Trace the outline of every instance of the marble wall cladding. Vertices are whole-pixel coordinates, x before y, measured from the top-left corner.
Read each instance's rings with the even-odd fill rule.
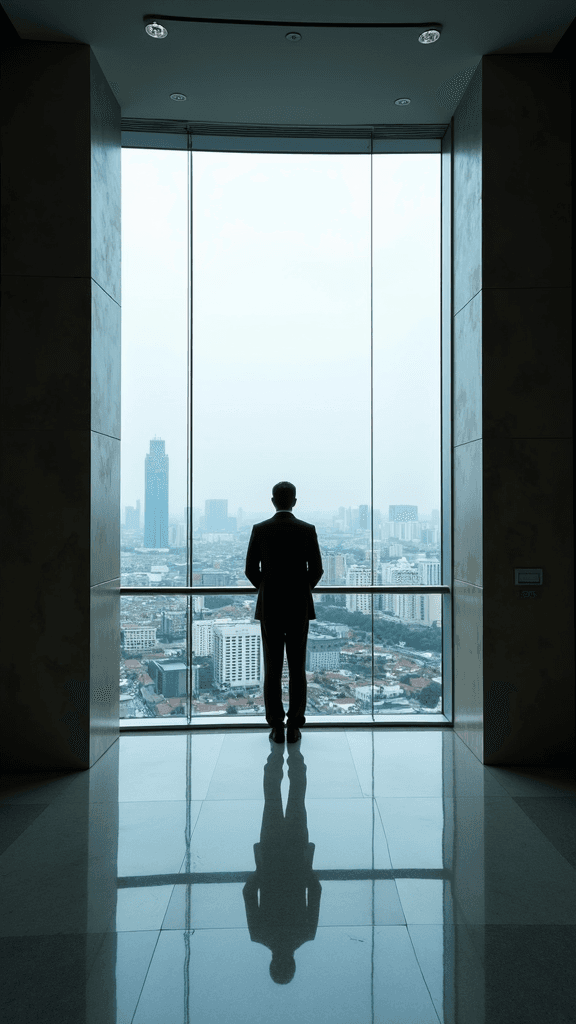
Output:
[[[477,586],[482,586],[483,560],[482,531],[483,500],[482,485],[482,470],[483,456],[481,439],[454,447],[453,458],[453,577]]]
[[[118,736],[119,538],[120,332],[120,110],[87,44],[25,42],[7,56],[3,81],[2,263],[3,379],[0,409],[5,494],[1,531],[9,540],[3,560],[7,587],[3,621],[11,641],[0,726],[6,763],[18,767],[87,768]],[[92,593],[89,585],[117,581]]]
[[[571,290],[566,288],[515,288],[511,289],[484,289],[482,302],[483,358],[483,436],[518,437],[570,437],[572,427]]]
[[[90,589],[90,765],[94,764],[107,749],[110,743],[110,730],[118,730],[119,710],[118,670],[120,643],[120,630],[119,621],[120,599],[119,593],[120,579],[116,579]]]
[[[570,288],[571,220],[570,122],[570,95],[568,61],[550,55],[527,55],[523,56],[488,56],[483,59],[483,287],[488,288]]]
[[[83,44],[65,43],[22,42],[16,50],[10,52],[3,66],[3,98],[2,249],[2,273],[6,275],[67,278],[90,277],[90,180],[88,168],[90,138],[89,47]]]
[[[453,585],[453,661],[454,683],[454,729],[479,760],[483,760],[483,606],[482,589],[456,579]]]
[[[9,540],[3,551],[3,626],[10,641],[6,653],[0,715],[0,745],[7,767],[24,766],[54,768],[85,768],[88,747],[89,603],[89,524],[90,518],[89,433],[76,431],[28,431],[20,428],[2,432],[4,495],[1,532]]]
[[[454,243],[453,256],[453,310],[458,313],[482,288],[482,78],[483,70],[481,61],[454,116],[453,129],[453,230]]]
[[[453,354],[452,358],[453,388],[453,445],[461,445],[482,437],[482,291],[476,295],[453,317]]]
[[[5,429],[58,430],[89,429],[90,391],[90,285],[89,280],[52,277],[2,276],[2,356],[3,370],[0,385],[0,421]]]
[[[121,307],[94,280],[91,284],[92,299],[91,348],[91,428],[100,433],[120,438],[120,382],[121,360],[120,335],[121,327]]]
[[[572,429],[570,249],[569,96],[564,62],[549,56],[485,56],[454,117],[453,212],[454,309],[453,328],[453,462],[454,612],[454,686],[455,728],[480,758],[491,764],[567,763],[573,741],[574,696],[573,595],[567,567],[572,566]],[[477,664],[469,640],[462,644],[471,615],[470,603],[482,605],[479,643],[484,649],[479,689],[471,703],[471,663]],[[514,583],[514,567],[542,567],[545,581],[535,601],[521,601]],[[472,742],[467,722],[471,714],[479,722]],[[475,593],[464,584],[482,585]]]
[[[570,439],[547,438],[484,439],[484,481],[485,509],[495,509],[495,528],[485,530],[484,543],[485,569],[484,580],[485,762],[492,764],[563,764],[573,756],[574,716],[574,684],[572,486],[572,443]],[[514,581],[514,567],[542,567],[545,580],[535,600],[520,600]]]
[[[121,238],[120,225],[121,197],[120,107],[93,53],[90,50],[91,179],[91,276],[105,292],[119,303],[121,298],[120,257]]]
[[[90,585],[94,586],[120,577],[120,440],[93,431],[91,437],[91,515],[90,538]]]

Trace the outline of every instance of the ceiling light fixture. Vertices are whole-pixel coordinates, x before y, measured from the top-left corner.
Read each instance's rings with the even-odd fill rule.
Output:
[[[301,40],[301,34],[297,32],[290,32],[286,34],[285,38],[290,41],[295,42]]]
[[[425,30],[427,31],[422,32],[418,38],[418,41],[422,44],[430,44],[436,42],[440,37],[440,33],[437,29]]]
[[[408,98],[399,98],[394,101],[396,105],[401,106],[405,106],[410,104],[411,102],[412,101]]]
[[[179,93],[175,92],[175,93],[170,94],[170,99],[178,102],[185,101],[187,100],[187,96],[181,93]]]
[[[168,33],[166,28],[155,21],[152,21],[146,25],[145,30],[148,35],[152,38],[157,39],[163,39],[167,37]]]

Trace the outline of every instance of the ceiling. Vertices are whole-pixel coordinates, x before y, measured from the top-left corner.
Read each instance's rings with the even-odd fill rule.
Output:
[[[3,0],[3,8],[22,38],[89,43],[120,102],[123,118],[269,125],[417,125],[448,122],[481,55],[492,53],[552,52],[576,14],[576,0],[254,0],[41,0]],[[166,22],[168,37],[157,41],[145,34],[143,16],[151,14],[161,21],[162,15],[249,21],[271,20],[285,23],[276,26]],[[438,23],[443,27],[439,41],[429,46],[418,43],[419,28],[379,28],[362,26],[382,22]],[[302,34],[296,43],[285,39],[289,28]],[[175,91],[188,97],[182,103],[169,99]],[[394,100],[409,97],[410,105],[396,107]],[[320,27],[306,26],[306,22],[320,22]],[[336,27],[342,23],[352,23],[352,27]]]

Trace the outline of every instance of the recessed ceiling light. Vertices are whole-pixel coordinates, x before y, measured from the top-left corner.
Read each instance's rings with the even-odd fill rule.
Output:
[[[170,98],[171,100],[180,102],[182,101],[186,101],[187,98],[185,94],[175,92],[175,93],[170,94]]]
[[[418,39],[421,44],[430,44],[436,42],[440,37],[440,33],[437,29],[425,30],[427,31],[422,32]]]
[[[154,21],[147,24],[145,30],[148,35],[152,38],[157,39],[162,39],[166,38],[168,33],[166,28]]]
[[[399,98],[394,101],[396,105],[401,106],[405,106],[410,104],[411,102],[412,101],[408,98]]]
[[[290,32],[286,34],[285,38],[290,41],[295,42],[301,40],[301,34],[297,32]]]

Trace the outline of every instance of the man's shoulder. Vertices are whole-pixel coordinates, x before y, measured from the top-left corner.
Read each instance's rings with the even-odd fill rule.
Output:
[[[278,517],[275,515],[268,519],[254,525],[253,530],[261,532],[273,531],[277,530],[280,525],[284,528],[288,527],[295,530],[304,531],[315,531],[315,526],[300,519],[292,515]]]
[[[315,528],[314,524],[311,524],[305,521],[296,518],[296,522],[300,525],[298,527],[305,528],[310,531],[315,531],[316,528]]]

